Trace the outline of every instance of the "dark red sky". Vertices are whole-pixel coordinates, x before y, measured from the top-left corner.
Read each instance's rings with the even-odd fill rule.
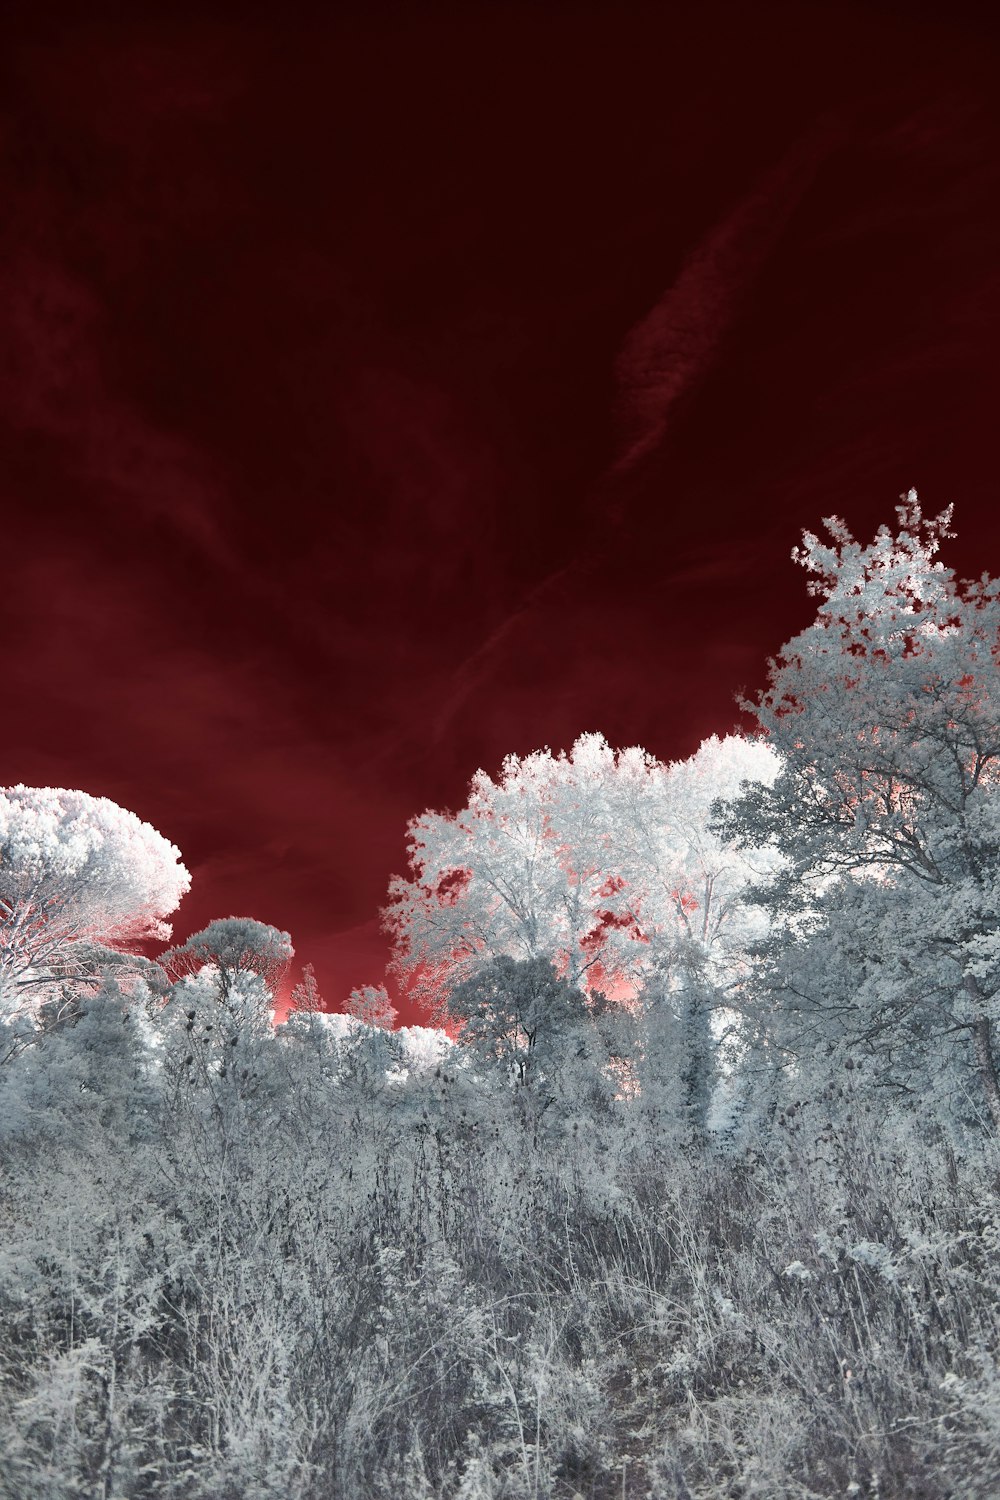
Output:
[[[960,5],[487,5],[387,7],[351,9],[199,8],[82,8],[24,7],[1,46],[0,379],[3,695],[0,783],[61,784],[113,797],[176,841],[195,877],[174,929],[180,938],[215,915],[248,914],[288,929],[336,1009],[354,984],[379,980],[386,955],[376,919],[390,873],[403,867],[405,821],[428,806],[460,806],[475,768],[592,730],[671,758],[735,723],[734,691],[761,683],[766,656],[810,616],[803,576],[788,559],[800,529],[834,510],[869,533],[911,483],[932,510],[955,500],[962,572],[1000,571],[995,442],[1000,384],[1000,44],[984,13]]]

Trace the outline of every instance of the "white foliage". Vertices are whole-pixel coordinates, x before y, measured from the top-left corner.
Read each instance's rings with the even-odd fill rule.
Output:
[[[399,1028],[396,1034],[401,1045],[402,1055],[408,1070],[413,1073],[420,1074],[431,1072],[454,1052],[456,1045],[446,1032],[438,1028],[415,1025]]]
[[[770,685],[752,707],[781,758],[778,777],[735,801],[722,824],[749,852],[769,846],[788,857],[796,879],[784,911],[790,941],[770,988],[803,1018],[805,1045],[815,1048],[819,1034],[862,1039],[910,1091],[922,1084],[908,1072],[911,1060],[927,1059],[931,1074],[941,1074],[940,1060],[929,1061],[941,1038],[972,1066],[971,1028],[977,1028],[975,1065],[984,1102],[1000,1126],[1000,1094],[988,1031],[1000,1008],[1000,898],[996,878],[1000,848],[1000,584],[987,578],[963,584],[936,556],[941,540],[949,536],[951,512],[926,520],[912,490],[897,509],[897,530],[883,526],[867,547],[857,542],[838,518],[828,520],[829,543],[809,534],[793,556],[813,574],[811,590],[821,601],[815,622],[788,643],[771,666]],[[958,1074],[947,1085],[958,1095]]]
[[[690,760],[666,766],[637,747],[615,752],[599,734],[582,735],[568,754],[542,750],[526,757],[508,756],[496,781],[481,770],[472,780],[467,806],[455,815],[429,812],[410,823],[410,880],[394,879],[385,921],[396,938],[397,960],[420,996],[434,1002],[473,973],[484,959],[501,955],[520,960],[545,958],[570,980],[621,996],[636,993],[648,975],[675,956],[679,945],[693,942],[725,969],[728,950],[762,927],[763,915],[750,913],[739,898],[745,886],[779,861],[769,850],[756,859],[724,845],[710,827],[713,800],[734,794],[745,779],[770,783],[777,773],[778,760],[769,746],[733,737],[709,739]]]
[[[142,940],[169,938],[169,917],[191,884],[177,849],[146,822],[107,799],[72,790],[18,786],[0,790],[0,995],[10,1007],[16,993],[47,975],[76,978],[94,945],[127,951]]]

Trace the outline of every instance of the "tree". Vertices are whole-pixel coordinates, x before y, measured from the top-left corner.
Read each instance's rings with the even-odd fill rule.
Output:
[[[273,1095],[281,1084],[274,1074],[273,1020],[276,996],[294,953],[289,934],[253,919],[232,917],[217,920],[161,956],[161,965],[176,980],[160,1020],[168,1072],[177,1080],[187,1079],[212,1093],[216,1106],[262,1093]]]
[[[216,972],[222,1001],[236,993],[242,979],[256,975],[274,999],[286,974],[294,952],[289,934],[250,918],[229,917],[212,921],[206,928],[190,936],[185,943],[164,953],[159,962],[176,979],[193,976],[210,967]]]
[[[582,1108],[606,1105],[613,1093],[613,1078],[605,1069],[610,1060],[588,999],[544,959],[516,960],[501,954],[452,991],[449,998],[449,1015],[462,1024],[462,1040],[472,1048],[479,1059],[507,1076],[528,1105],[529,1118],[535,1126],[552,1104],[563,1106],[557,1113],[580,1116]]]
[[[308,962],[304,967],[301,981],[291,988],[290,1005],[292,1010],[309,1013],[319,1014],[324,1012],[324,1002],[316,980],[314,966]]]
[[[97,1136],[103,1131],[115,1134],[120,1140],[136,1139],[154,1129],[147,1112],[153,1104],[153,1091],[146,1067],[148,1056],[141,1015],[111,978],[97,990],[77,992],[74,1007],[46,1026],[42,1045],[32,1046],[14,1067],[4,1070],[0,1133],[6,1146],[13,1138],[36,1138],[40,1147],[60,1148],[70,1139],[81,1145],[87,1132]]]
[[[354,989],[348,998],[345,1008],[346,1014],[354,1017],[365,1025],[390,1030],[394,1028],[398,1013],[391,1001],[385,986],[374,986],[369,985]]]
[[[541,958],[557,963],[573,983],[612,957],[612,949],[623,947],[622,933],[638,930],[620,886],[611,887],[605,873],[611,820],[602,798],[616,758],[598,735],[579,740],[568,758],[541,751],[523,759],[508,755],[496,782],[482,770],[472,780],[467,806],[456,815],[427,812],[409,826],[411,880],[394,879],[384,919],[395,940],[395,965],[419,998],[438,1007],[454,987],[474,975],[484,960],[503,955],[525,961]]]
[[[621,1087],[660,1100],[658,1117],[672,1129],[679,1114],[697,1134],[704,1130],[719,1071],[719,1031],[744,981],[747,948],[768,931],[767,913],[746,899],[747,886],[773,872],[781,860],[773,850],[745,851],[726,843],[709,827],[715,798],[734,794],[745,781],[773,781],[779,763],[770,746],[735,735],[707,740],[686,760],[665,765],[638,748],[614,752],[599,735],[584,735],[567,755],[541,751],[524,759],[508,756],[497,782],[481,771],[473,780],[467,807],[456,815],[428,813],[410,825],[411,880],[395,879],[384,920],[395,938],[394,968],[442,1021],[455,1013],[450,998],[457,988],[494,972],[497,959],[549,964],[573,987],[601,997],[607,1031],[623,1008],[634,1013],[631,1056],[611,1059]]]
[[[772,778],[777,767],[770,748],[734,737],[708,740],[689,761],[666,766],[637,747],[615,753],[598,734],[580,737],[569,754],[540,751],[525,758],[508,756],[496,782],[481,770],[473,779],[467,806],[455,815],[428,812],[409,825],[411,879],[394,878],[383,920],[395,939],[394,966],[421,1000],[440,1007],[455,986],[474,976],[483,963],[502,955],[524,961],[546,959],[572,984],[599,988],[612,999],[634,999],[653,973],[661,983],[665,967],[676,977],[697,953],[699,964],[711,954],[715,979],[722,979],[730,947],[740,948],[752,915],[738,893],[762,872],[753,859],[725,845],[708,829],[712,798],[735,791],[744,778]]]
[[[72,790],[18,786],[0,790],[0,1003],[17,1008],[33,987],[100,985],[104,957],[115,962],[122,978],[122,958],[146,940],[167,940],[171,929],[165,918],[172,913],[191,884],[177,849],[146,822],[107,799]]]
[[[792,556],[813,575],[809,589],[822,600],[816,619],[770,663],[769,685],[749,707],[781,758],[781,771],[771,785],[759,784],[721,810],[719,829],[745,848],[773,847],[789,860],[786,875],[772,886],[770,901],[799,947],[845,914],[875,937],[863,986],[829,1004],[807,992],[797,998],[800,1011],[839,1026],[841,1036],[928,1045],[945,1037],[970,1039],[983,1103],[1000,1128],[1000,1099],[994,1043],[1000,980],[1000,893],[996,878],[1000,847],[1000,585],[984,575],[978,582],[960,582],[935,556],[949,534],[951,510],[926,520],[912,489],[897,509],[898,530],[881,527],[872,543],[863,548],[838,518],[827,520],[828,544],[807,532]]]

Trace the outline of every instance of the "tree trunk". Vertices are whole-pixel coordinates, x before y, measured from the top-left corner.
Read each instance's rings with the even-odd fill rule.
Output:
[[[992,1030],[990,1018],[983,1016],[971,1025],[976,1061],[981,1081],[995,1129],[1000,1132],[1000,1084],[992,1044]]]

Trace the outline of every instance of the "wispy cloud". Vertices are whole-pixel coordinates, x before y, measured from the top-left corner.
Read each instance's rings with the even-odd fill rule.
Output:
[[[213,565],[237,572],[241,565],[227,538],[218,511],[219,496],[204,457],[189,444],[152,425],[133,404],[116,393],[105,375],[100,354],[101,318],[99,305],[82,280],[55,260],[31,251],[9,258],[0,272],[0,289],[6,309],[6,354],[0,374],[5,420],[13,426],[36,433],[63,447],[70,469],[91,485],[103,507],[135,521],[154,522],[179,534]]]
[[[842,129],[827,119],[793,146],[709,232],[687,257],[674,282],[625,337],[615,367],[622,446],[608,476],[611,481],[624,475],[658,447],[666,432],[677,400],[694,386],[709,369],[741,303],[822,162],[842,139]]]

